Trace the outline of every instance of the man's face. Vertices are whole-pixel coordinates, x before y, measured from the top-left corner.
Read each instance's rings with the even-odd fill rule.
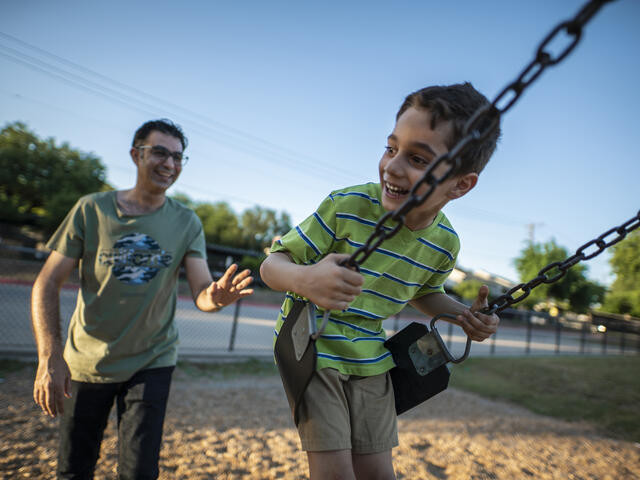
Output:
[[[431,115],[428,110],[412,108],[405,111],[398,119],[393,131],[389,136],[386,148],[379,164],[379,173],[382,190],[382,205],[388,212],[397,209],[409,198],[409,193],[414,184],[422,177],[429,166],[438,156],[449,151],[445,141],[450,132],[450,123],[445,121],[439,122],[435,129],[430,129]],[[415,230],[429,226],[437,214],[450,198],[446,193],[455,183],[455,178],[451,178],[438,186],[423,204],[416,207],[407,214],[405,222],[410,229]],[[422,185],[417,193],[424,193],[430,185]],[[439,167],[433,174],[442,175]],[[443,165],[442,171],[447,167]]]
[[[162,155],[162,152],[181,153],[183,150],[182,145],[179,139],[173,136],[156,131],[152,131],[145,140],[135,147],[131,149],[131,155],[138,168],[138,184],[151,193],[164,193],[177,179],[181,171],[182,167],[181,162],[175,162],[173,156]]]

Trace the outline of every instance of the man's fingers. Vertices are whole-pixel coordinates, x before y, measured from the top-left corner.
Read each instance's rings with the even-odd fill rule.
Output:
[[[233,278],[232,283],[234,285],[236,285],[243,280],[248,277],[251,273],[250,269],[245,269],[245,270],[239,273]]]
[[[54,401],[55,413],[63,413],[64,408],[63,404],[64,400],[64,396],[62,391],[55,390],[54,395]]]
[[[51,387],[47,387],[49,388],[45,388],[45,399],[46,413],[48,413],[51,417],[55,417],[55,406],[54,401],[53,388]]]
[[[37,405],[41,408],[44,413],[46,413],[46,408],[44,402],[44,395],[42,390],[39,386],[34,389],[34,400]]]
[[[238,290],[242,290],[244,289],[252,283],[253,279],[252,277],[248,277],[243,280],[235,285],[236,289]]]
[[[71,388],[71,379],[68,375],[65,379],[65,390],[64,394],[67,398],[71,398],[72,397]]]
[[[225,272],[219,281],[223,284],[225,284],[230,281],[229,280],[234,274],[237,270],[238,268],[237,264],[233,263],[235,264],[230,265]]]

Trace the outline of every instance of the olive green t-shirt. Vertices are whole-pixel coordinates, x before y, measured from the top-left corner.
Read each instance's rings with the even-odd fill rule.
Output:
[[[117,206],[115,190],[83,196],[75,205],[49,241],[47,246],[65,256],[79,259],[80,287],[76,307],[70,322],[64,357],[70,368],[73,380],[87,382],[104,383],[125,381],[141,369],[170,366],[175,365],[177,358],[178,332],[174,320],[177,296],[177,282],[180,266],[185,256],[206,258],[205,241],[201,223],[194,212],[171,198],[167,198],[161,208],[149,214],[136,216],[125,215]]]

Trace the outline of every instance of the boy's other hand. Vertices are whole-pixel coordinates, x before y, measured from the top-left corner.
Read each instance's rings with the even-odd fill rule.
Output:
[[[483,285],[479,290],[476,298],[470,308],[457,317],[461,327],[472,340],[480,342],[488,338],[498,330],[499,318],[496,314],[488,315],[479,313],[480,310],[488,306],[488,298],[489,290],[487,286]]]
[[[304,292],[300,292],[318,306],[329,310],[345,310],[349,305],[361,292],[361,288],[364,282],[362,275],[354,270],[341,266],[340,262],[349,259],[349,254],[329,254],[316,264],[308,267],[308,273],[305,278]]]

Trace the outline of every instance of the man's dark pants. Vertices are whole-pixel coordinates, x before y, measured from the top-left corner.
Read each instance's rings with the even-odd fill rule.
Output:
[[[92,479],[109,413],[115,400],[117,408],[118,444],[118,465],[119,479],[156,479],[159,473],[158,464],[161,443],[162,431],[172,374],[174,367],[164,367],[139,371],[128,381],[117,383],[96,383],[72,382],[72,398],[66,399],[60,425],[60,443],[58,459],[58,479]]]

